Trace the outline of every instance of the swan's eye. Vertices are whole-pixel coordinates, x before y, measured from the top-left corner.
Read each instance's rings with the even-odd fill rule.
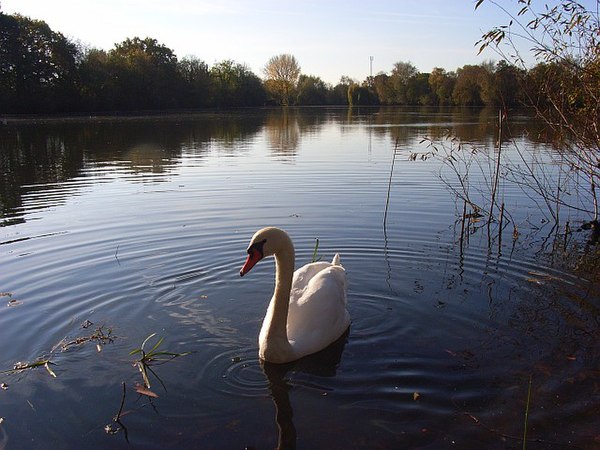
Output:
[[[259,259],[261,259],[264,257],[264,253],[263,249],[265,242],[266,244],[266,239],[263,240],[259,242],[256,242],[249,247],[247,251],[249,255],[253,256],[253,252],[255,251],[259,253],[260,255]]]

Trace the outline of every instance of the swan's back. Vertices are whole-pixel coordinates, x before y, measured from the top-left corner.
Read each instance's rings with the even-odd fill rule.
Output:
[[[346,292],[347,286],[345,269],[341,266],[340,257],[336,254],[331,263],[325,262],[317,262],[308,264],[298,269],[294,273],[290,298],[290,306],[288,314],[287,330],[288,338],[293,347],[295,352],[302,356],[319,351],[335,341],[346,331],[350,323],[350,318],[346,308]]]

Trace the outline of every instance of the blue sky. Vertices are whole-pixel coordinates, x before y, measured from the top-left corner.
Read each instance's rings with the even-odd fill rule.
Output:
[[[483,33],[496,25],[504,25],[508,20],[499,10],[486,2],[475,12],[475,0],[372,0],[368,2],[351,0],[257,0],[253,1],[231,0],[0,0],[1,10],[7,14],[17,13],[47,22],[52,29],[92,47],[108,49],[128,37],[152,37],[173,50],[177,56],[195,55],[210,65],[228,58],[246,64],[253,72],[262,77],[262,69],[270,57],[282,53],[290,53],[296,57],[304,74],[320,76],[326,82],[336,84],[343,74],[362,82],[369,74],[371,55],[373,59],[373,74],[390,71],[396,61],[409,61],[422,72],[429,72],[435,66],[453,70],[466,64],[477,64],[485,60],[499,60],[490,50],[478,57],[475,43]],[[517,0],[497,0],[512,10],[517,8]]]

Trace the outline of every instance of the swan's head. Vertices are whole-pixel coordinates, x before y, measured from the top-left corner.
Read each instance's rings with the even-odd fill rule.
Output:
[[[274,227],[267,227],[256,232],[253,236],[247,249],[248,256],[245,263],[240,271],[240,276],[243,276],[251,270],[255,264],[265,257],[274,255],[285,250],[293,249],[291,240],[285,231]]]

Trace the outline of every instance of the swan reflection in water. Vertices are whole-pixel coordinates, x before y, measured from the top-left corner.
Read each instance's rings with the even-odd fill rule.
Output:
[[[277,364],[261,361],[261,366],[268,380],[270,393],[275,405],[275,418],[279,433],[277,450],[292,450],[296,448],[296,430],[293,420],[293,408],[288,394],[292,387],[285,376],[289,373],[300,372],[319,377],[335,377],[349,333],[349,329],[336,341],[321,351],[292,362],[284,364]]]

